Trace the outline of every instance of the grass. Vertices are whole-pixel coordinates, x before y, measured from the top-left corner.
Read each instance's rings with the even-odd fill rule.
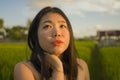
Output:
[[[13,80],[13,72],[15,64],[19,62],[20,61],[27,59],[27,57],[29,57],[29,53],[27,56],[26,50],[27,48],[26,47],[26,43],[0,43],[0,80]]]
[[[90,63],[91,56],[92,52],[94,49],[95,44],[94,43],[93,41],[75,41],[75,45],[78,53],[78,57],[83,59],[88,63]]]
[[[102,64],[104,67],[103,68],[106,75],[106,78],[109,80],[120,80],[120,47],[105,47],[100,49],[100,53],[102,56]]]
[[[78,53],[78,57],[84,59],[87,63],[89,67],[90,74],[91,80],[120,80],[120,67],[119,69],[120,65],[120,47],[105,47],[98,49],[100,48],[96,48],[95,43],[92,41],[75,41],[75,45]],[[15,64],[19,62],[24,60],[29,59],[30,55],[30,50],[28,48],[27,44],[23,42],[19,43],[0,43],[0,80],[13,80],[14,68]]]

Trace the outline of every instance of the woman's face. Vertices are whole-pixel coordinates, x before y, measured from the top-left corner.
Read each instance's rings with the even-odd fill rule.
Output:
[[[38,37],[39,43],[42,49],[46,52],[50,54],[53,54],[58,56],[64,52],[68,47],[70,40],[70,34],[68,28],[67,22],[66,21],[60,14],[56,13],[49,13],[45,14],[42,18],[40,23],[39,24],[38,33]]]

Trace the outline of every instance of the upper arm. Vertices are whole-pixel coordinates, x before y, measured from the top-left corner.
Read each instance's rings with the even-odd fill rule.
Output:
[[[85,80],[90,80],[89,70],[88,67],[87,63],[83,60],[81,59],[77,59],[78,64],[80,65],[85,74]]]
[[[18,65],[17,63],[14,69],[14,80],[35,80],[33,75],[30,69],[22,63],[18,63]]]

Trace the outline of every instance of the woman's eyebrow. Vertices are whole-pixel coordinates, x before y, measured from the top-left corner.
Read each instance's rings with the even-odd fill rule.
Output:
[[[52,21],[50,20],[46,20],[41,23],[52,23]],[[60,23],[66,23],[66,21],[62,20],[60,20],[56,22]]]
[[[67,22],[63,20],[59,20],[61,21],[58,21],[58,23],[65,23]]]
[[[44,23],[52,23],[52,21],[48,20],[44,21],[42,22]]]

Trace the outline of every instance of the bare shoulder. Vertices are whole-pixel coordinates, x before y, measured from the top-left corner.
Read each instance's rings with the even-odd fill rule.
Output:
[[[81,80],[90,80],[90,78],[88,66],[86,62],[82,59],[77,58],[78,69],[78,73],[79,77],[78,75],[78,80],[80,79]]]
[[[20,62],[16,64],[14,70],[14,80],[34,80],[34,77],[31,70],[25,65],[21,62]]]
[[[79,66],[84,69],[84,68],[88,68],[88,66],[86,62],[82,59],[77,58],[77,60],[78,66]]]

